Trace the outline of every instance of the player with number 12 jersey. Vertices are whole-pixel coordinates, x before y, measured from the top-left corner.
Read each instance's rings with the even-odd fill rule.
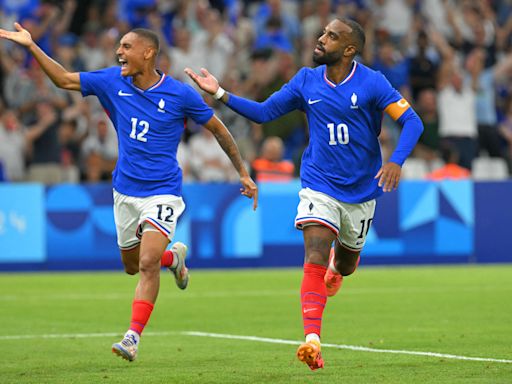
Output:
[[[214,112],[191,86],[178,81],[162,73],[158,82],[146,90],[138,89],[132,82],[132,77],[122,77],[120,67],[112,67],[96,71],[80,73],[81,91],[84,96],[96,95],[113,123],[118,135],[119,147],[119,156],[113,176],[113,188],[124,195],[142,197],[167,194],[181,196],[182,174],[176,158],[177,148],[184,129],[184,122],[187,117],[192,118],[199,126],[210,120]]]

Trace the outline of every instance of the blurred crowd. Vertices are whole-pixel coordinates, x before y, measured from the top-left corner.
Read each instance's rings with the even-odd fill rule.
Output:
[[[383,73],[414,107],[424,122],[425,130],[412,157],[423,166],[408,174],[425,177],[437,168],[453,164],[464,169],[470,178],[476,161],[482,158],[497,160],[510,175],[512,152],[512,0],[268,0],[262,1],[208,0],[0,0],[0,27],[13,30],[13,21],[18,21],[31,32],[33,39],[49,54],[70,71],[89,71],[118,64],[115,53],[120,37],[134,27],[150,28],[160,35],[162,47],[158,65],[161,70],[185,82],[190,82],[182,70],[188,66],[197,71],[204,66],[219,79],[225,89],[261,102],[282,86],[303,66],[313,66],[312,55],[316,40],[327,23],[336,16],[354,19],[364,27],[367,39],[365,50],[357,60]],[[12,181],[37,181],[49,184],[60,182],[96,182],[109,180],[117,158],[116,135],[108,118],[95,98],[82,98],[80,94],[57,89],[22,47],[0,40],[0,179]],[[261,125],[250,123],[210,97],[204,97],[233,134],[244,157],[260,180],[286,181],[297,175],[301,154],[308,141],[307,125],[302,112],[294,112],[272,122]],[[237,176],[229,161],[208,131],[189,120],[177,154],[186,180],[211,182],[236,180]],[[396,145],[401,128],[384,115],[380,138],[384,160],[388,158]]]

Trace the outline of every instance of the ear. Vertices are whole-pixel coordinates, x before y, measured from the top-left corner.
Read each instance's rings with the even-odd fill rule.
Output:
[[[144,58],[145,60],[149,60],[153,58],[156,58],[156,52],[155,48],[151,47],[149,47],[145,49],[144,54]]]
[[[344,56],[349,56],[347,57],[354,56],[357,54],[357,50],[355,46],[353,45],[349,45],[345,48],[344,52]]]

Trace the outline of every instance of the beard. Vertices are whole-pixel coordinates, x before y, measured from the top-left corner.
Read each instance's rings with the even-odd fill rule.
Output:
[[[341,52],[330,52],[328,53],[324,51],[323,50],[321,54],[313,53],[313,61],[315,64],[322,65],[324,64],[328,66],[331,65],[338,63],[341,59]]]

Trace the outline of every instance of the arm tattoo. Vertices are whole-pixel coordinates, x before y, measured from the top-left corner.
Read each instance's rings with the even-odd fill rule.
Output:
[[[247,172],[239,151],[234,139],[230,133],[227,129],[213,131],[213,133],[217,141],[225,153],[227,154],[236,170],[237,170],[240,176],[245,175]]]

